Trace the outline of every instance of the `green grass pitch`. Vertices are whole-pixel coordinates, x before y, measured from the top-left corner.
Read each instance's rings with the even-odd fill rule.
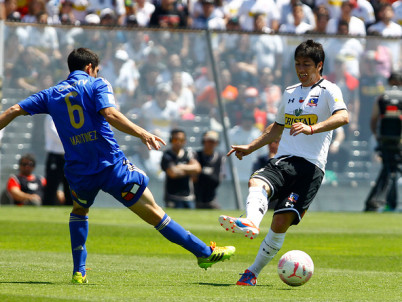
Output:
[[[207,243],[212,239],[219,245],[234,245],[237,249],[235,256],[229,261],[215,265],[206,272],[197,266],[195,257],[183,249],[169,242],[150,226],[126,209],[118,208],[114,209],[94,208],[90,211],[90,229],[87,243],[88,255],[87,261],[89,285],[70,285],[72,266],[68,226],[70,208],[0,207],[0,301],[203,301],[402,301],[402,215],[393,213],[308,213],[299,225],[289,230],[283,248],[276,257],[263,271],[259,277],[257,287],[239,287],[234,285],[240,275],[253,261],[262,239],[266,234],[272,215],[269,211],[262,224],[262,234],[254,241],[223,231],[216,220],[220,214],[239,215],[239,211],[169,210],[170,216]],[[280,256],[291,249],[303,250],[311,256],[315,265],[315,272],[311,280],[304,286],[293,288],[283,284],[276,273],[276,266]]]

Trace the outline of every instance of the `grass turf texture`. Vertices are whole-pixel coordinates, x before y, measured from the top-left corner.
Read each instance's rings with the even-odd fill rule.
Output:
[[[237,249],[235,256],[230,261],[216,264],[207,271],[199,268],[194,257],[187,251],[170,243],[150,226],[126,209],[105,209],[95,208],[90,211],[90,229],[87,243],[88,255],[87,261],[89,285],[70,285],[72,266],[68,226],[69,208],[0,207],[0,301],[207,301],[227,301],[231,300],[260,301],[402,301],[402,214],[350,213],[308,213],[299,226],[290,228],[281,251],[259,276],[257,287],[240,287],[234,285],[240,275],[253,261],[261,241],[266,234],[273,213],[268,213],[263,221],[261,235],[254,241],[226,232],[219,226],[217,219],[220,214],[239,215],[239,212],[221,211],[202,211],[168,210],[170,216],[206,242],[213,240],[219,245],[234,245]],[[294,288],[284,284],[277,275],[276,266],[280,256],[292,249],[303,250],[311,256],[315,265],[315,272],[311,280],[303,286]]]

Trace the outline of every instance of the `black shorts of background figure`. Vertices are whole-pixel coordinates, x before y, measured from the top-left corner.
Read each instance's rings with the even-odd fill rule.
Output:
[[[270,188],[272,193],[270,197],[270,202],[276,202],[274,210],[274,215],[281,212],[294,211],[297,215],[292,224],[295,225],[299,223],[315,197],[321,185],[325,173],[315,165],[303,158],[294,156],[281,156],[283,157],[270,159],[267,165],[263,168],[254,172],[251,177],[265,181]]]

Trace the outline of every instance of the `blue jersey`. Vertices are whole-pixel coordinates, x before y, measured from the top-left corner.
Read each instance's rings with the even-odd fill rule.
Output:
[[[66,164],[65,169],[66,174],[73,175],[92,175],[100,172],[109,166],[113,165],[125,156],[119,148],[109,124],[99,112],[102,108],[115,107],[115,101],[111,85],[105,80],[101,78],[93,78],[83,71],[73,71],[67,79],[52,87],[35,94],[20,102],[22,109],[32,115],[42,113],[50,114],[54,122],[60,138],[64,147]]]

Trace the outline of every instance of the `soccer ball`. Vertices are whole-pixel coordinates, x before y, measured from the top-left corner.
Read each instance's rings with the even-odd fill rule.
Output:
[[[278,265],[278,272],[279,276],[283,282],[291,286],[300,286],[306,283],[310,279],[313,274],[314,270],[314,264],[310,256],[304,252],[299,250],[292,250],[284,254],[280,259]]]

